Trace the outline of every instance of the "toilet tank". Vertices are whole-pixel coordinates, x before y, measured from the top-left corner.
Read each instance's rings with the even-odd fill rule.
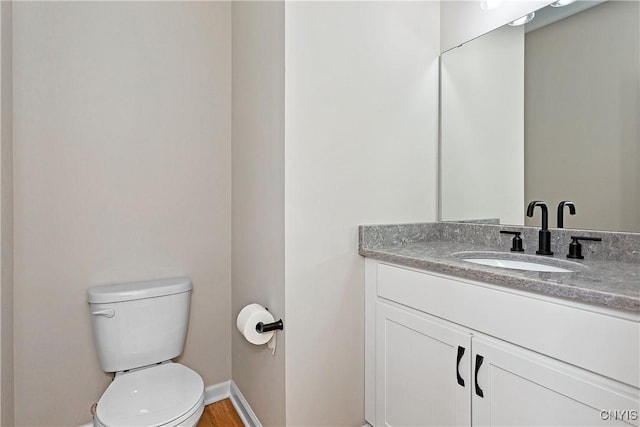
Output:
[[[101,366],[105,372],[117,372],[153,364],[175,358],[183,352],[188,322],[192,283],[188,277],[175,278],[97,286],[88,289],[88,293],[94,341]]]

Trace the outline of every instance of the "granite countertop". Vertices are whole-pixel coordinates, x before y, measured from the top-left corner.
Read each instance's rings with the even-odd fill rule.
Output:
[[[396,228],[396,233],[380,232],[382,226],[361,226],[359,255],[382,261],[512,288],[604,307],[640,313],[640,264],[628,256],[616,256],[610,253],[607,257],[585,254],[585,260],[567,260],[564,252],[559,251],[553,257],[534,255],[530,249],[524,254],[511,252],[503,243],[506,239],[501,237],[480,239],[469,237],[465,224],[457,224],[455,232],[451,232],[446,222],[419,225]],[[479,258],[497,253],[502,258],[511,258],[568,268],[574,271],[567,273],[555,273],[507,269],[480,265],[462,260],[462,257]],[[489,234],[499,234],[500,229],[515,229],[510,227],[477,224],[470,227],[490,227],[483,230]],[[635,247],[635,236],[631,236],[632,246]],[[491,244],[495,241],[501,245]]]

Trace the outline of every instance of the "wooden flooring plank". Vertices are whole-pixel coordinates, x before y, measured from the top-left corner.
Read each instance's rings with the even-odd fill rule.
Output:
[[[231,402],[228,398],[221,401],[205,406],[203,414],[197,426],[198,427],[244,427],[243,423],[235,410]]]

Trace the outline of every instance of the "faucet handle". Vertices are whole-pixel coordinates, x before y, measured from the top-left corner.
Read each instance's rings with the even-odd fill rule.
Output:
[[[522,239],[520,238],[521,232],[503,230],[499,230],[501,234],[508,234],[513,235],[511,251],[518,252],[524,252]]]
[[[582,246],[579,242],[579,240],[592,241],[602,241],[601,238],[588,237],[578,236],[571,236],[572,241],[569,246],[569,253],[566,258],[577,259],[584,259],[584,256],[582,256]]]

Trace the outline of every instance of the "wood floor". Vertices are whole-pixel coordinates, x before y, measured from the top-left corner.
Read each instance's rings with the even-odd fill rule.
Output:
[[[221,401],[205,406],[204,411],[200,420],[198,423],[197,427],[244,427],[242,422],[231,402],[228,398]]]

